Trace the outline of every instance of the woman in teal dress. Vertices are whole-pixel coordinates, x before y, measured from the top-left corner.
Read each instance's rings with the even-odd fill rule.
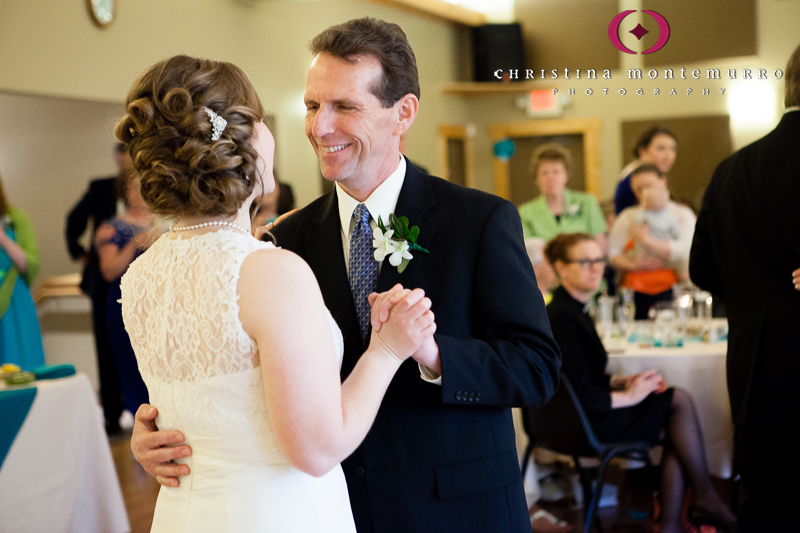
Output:
[[[594,197],[589,194],[570,190],[566,188],[572,164],[571,157],[568,151],[558,144],[549,143],[541,146],[535,150],[531,160],[531,174],[535,179],[541,193],[538,197],[520,206],[519,210],[525,238],[536,237],[549,241],[558,234],[580,232],[588,233],[596,237],[604,250],[607,226],[598,202]]]
[[[44,355],[40,330],[35,307],[30,292],[30,286],[38,273],[40,265],[39,254],[34,231],[27,215],[24,211],[10,207],[7,202],[0,181],[0,363],[13,363],[25,370],[30,370],[44,364]]]

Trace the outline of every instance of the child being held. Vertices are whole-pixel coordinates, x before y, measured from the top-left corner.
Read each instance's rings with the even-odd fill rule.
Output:
[[[678,219],[674,213],[667,208],[669,200],[669,193],[666,188],[656,187],[649,187],[642,192],[641,205],[642,209],[637,218],[637,223],[641,225],[646,222],[649,228],[650,235],[655,238],[672,242],[677,242],[680,236],[680,227]],[[668,267],[674,269],[681,280],[688,280],[688,264],[681,262],[677,264],[669,264]],[[636,243],[630,253],[632,258],[647,252],[641,243]]]

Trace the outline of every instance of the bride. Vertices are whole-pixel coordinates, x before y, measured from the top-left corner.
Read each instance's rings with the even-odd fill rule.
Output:
[[[178,221],[133,264],[122,279],[122,312],[152,404],[159,407],[158,427],[182,431],[193,455],[182,460],[192,471],[173,486],[160,488],[152,532],[221,532],[232,531],[355,532],[344,476],[339,465],[367,435],[385,391],[398,368],[435,329],[429,301],[420,291],[396,290],[396,305],[347,380],[340,384],[339,371],[343,348],[341,334],[325,306],[314,275],[301,258],[250,236],[249,207],[256,197],[275,188],[272,173],[274,139],[263,122],[263,107],[246,73],[230,63],[179,56],[154,64],[137,79],[127,97],[126,114],[117,125],[117,135],[127,148],[140,177],[141,195],[154,212]]]

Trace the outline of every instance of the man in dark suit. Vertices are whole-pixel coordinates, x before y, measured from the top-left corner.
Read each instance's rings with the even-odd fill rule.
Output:
[[[399,137],[412,125],[418,109],[419,85],[414,53],[399,26],[372,19],[358,19],[326,30],[311,42],[313,61],[306,80],[306,133],[319,159],[323,177],[336,183],[334,190],[289,217],[273,230],[279,245],[305,258],[317,277],[325,302],[341,329],[346,343],[341,377],[350,374],[368,341],[370,314],[367,293],[353,288],[354,214],[367,209],[371,228],[391,214],[408,217],[409,225],[419,227],[418,244],[429,251],[429,255],[415,251],[402,274],[387,261],[373,267],[380,270],[374,290],[384,295],[393,287],[422,288],[432,301],[437,325],[437,335],[402,365],[389,388],[373,425],[361,446],[343,464],[358,532],[531,532],[518,462],[510,406],[543,405],[555,391],[561,359],[523,243],[521,224],[514,205],[492,195],[458,186],[423,173],[400,154]],[[140,408],[131,448],[148,471],[161,476],[174,476],[173,466],[155,463],[181,455],[153,447],[168,440],[150,432],[151,423]],[[389,304],[383,295],[374,316]]]
[[[800,469],[794,459],[798,444],[785,436],[800,434],[800,388],[796,382],[800,372],[800,295],[792,287],[789,276],[800,263],[800,211],[797,207],[800,189],[800,50],[798,46],[789,61],[785,74],[785,114],[772,132],[729,157],[718,166],[707,189],[696,225],[689,266],[692,282],[726,300],[730,330],[727,363],[727,381],[736,436],[735,454],[748,497],[740,514],[740,530],[745,531],[800,531],[800,522],[795,508],[800,491],[796,482],[800,475]]]
[[[92,303],[92,317],[100,385],[100,395],[108,434],[120,432],[119,419],[123,409],[121,390],[110,343],[106,329],[106,298],[108,287],[99,270],[99,259],[93,243],[95,231],[103,222],[115,216],[117,209],[117,175],[92,180],[87,190],[67,216],[66,225],[66,239],[68,250],[72,259],[81,263],[83,267],[81,288],[89,297]],[[115,146],[116,161],[120,173],[130,158],[118,142]],[[90,230],[91,244],[88,250],[81,245],[80,240],[88,226]]]

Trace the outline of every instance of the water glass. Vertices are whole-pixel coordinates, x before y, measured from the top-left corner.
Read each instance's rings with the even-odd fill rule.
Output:
[[[685,317],[685,308],[672,302],[657,302],[654,307],[655,321],[653,328],[653,333],[654,345],[663,347],[674,346],[682,346],[685,333],[685,321],[681,319],[681,315]]]

